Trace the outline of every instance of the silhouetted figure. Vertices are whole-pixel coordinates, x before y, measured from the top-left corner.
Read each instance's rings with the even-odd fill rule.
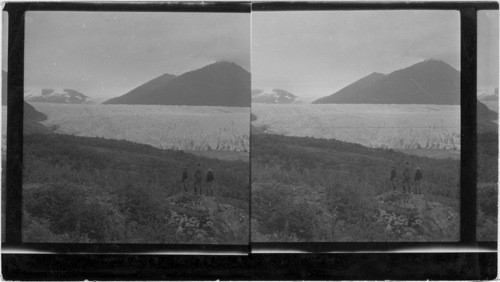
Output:
[[[406,187],[408,188],[408,192],[411,193],[411,188],[410,184],[411,178],[411,169],[408,161],[407,160],[405,168],[402,175],[403,177],[402,185],[403,187],[403,191],[406,192]]]
[[[200,163],[198,163],[197,166],[197,168],[194,175],[194,186],[195,194],[200,195],[202,194],[202,167]]]
[[[414,178],[415,184],[415,189],[417,194],[421,194],[422,175],[422,173],[420,167],[417,167],[416,170]]]
[[[393,190],[394,191],[396,191],[396,187],[397,175],[396,168],[393,166],[392,165],[391,172],[391,176],[390,180],[392,184]]]
[[[182,185],[185,193],[188,193],[187,187],[188,183],[188,173],[186,168],[184,168],[182,174]]]
[[[207,191],[207,195],[212,196],[213,196],[214,192],[214,175],[212,170],[210,169],[208,169],[208,172],[206,177]]]

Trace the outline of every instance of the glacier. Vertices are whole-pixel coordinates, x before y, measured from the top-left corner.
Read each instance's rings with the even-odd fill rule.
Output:
[[[292,136],[334,139],[355,143],[374,148],[405,149],[437,149],[460,150],[460,106],[454,105],[427,105],[373,104],[252,104],[252,113],[258,118],[251,123],[255,126],[267,126],[267,132]]]
[[[192,150],[197,151],[234,151],[249,152],[250,116],[250,107],[187,106],[153,105],[113,105],[91,104],[57,104],[33,102],[32,105],[39,111],[47,115],[48,119],[41,124],[54,129],[58,133],[70,134],[78,136],[97,137],[124,140],[145,144],[164,149]]]

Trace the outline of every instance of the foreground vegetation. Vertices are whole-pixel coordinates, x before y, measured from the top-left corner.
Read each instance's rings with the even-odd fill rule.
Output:
[[[253,134],[251,144],[252,170],[252,241],[306,241],[454,241],[459,239],[459,161],[451,159],[435,159],[408,155],[392,150],[368,148],[360,145],[332,140],[302,137],[289,137],[267,134]],[[406,161],[410,161],[414,172],[416,165],[421,167],[424,175],[422,195],[412,195],[401,193],[401,186],[398,185],[398,192],[393,193],[389,182],[391,165],[396,166],[400,177]]]
[[[55,134],[31,134],[24,136],[23,183],[23,241],[29,242],[154,243],[248,243],[248,229],[234,230],[228,228],[217,230],[208,224],[214,218],[202,213],[206,204],[222,205],[227,210],[244,213],[248,219],[249,187],[248,178],[249,162],[237,161],[224,161],[196,156],[181,151],[163,150],[126,141]],[[185,166],[189,172],[189,187],[192,188],[193,174],[197,163],[203,163],[204,169],[212,168],[216,176],[218,195],[207,200],[196,196],[178,197],[183,193],[181,184],[182,170]],[[188,221],[193,223],[189,232],[185,226]],[[201,231],[195,234],[193,228]],[[239,225],[247,227],[248,223]]]
[[[497,232],[498,220],[497,216],[498,206],[498,132],[488,132],[486,133],[478,133],[477,152],[477,179],[478,183],[477,190],[477,239],[481,241],[497,241]]]

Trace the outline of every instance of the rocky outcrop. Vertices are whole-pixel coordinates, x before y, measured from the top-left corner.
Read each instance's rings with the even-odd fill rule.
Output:
[[[422,241],[426,238],[430,238],[435,241],[448,240],[459,240],[459,213],[451,208],[440,203],[426,200],[423,194],[414,194],[395,191],[391,191],[379,195],[375,197],[378,203],[379,217],[378,221],[386,225],[386,230],[403,239],[408,238],[415,238]]]
[[[248,233],[249,216],[247,211],[241,209],[228,204],[218,202],[216,197],[206,196],[201,197],[196,195],[184,193],[173,196],[168,199],[168,207],[171,215],[167,218],[169,223],[177,226],[176,233],[189,242],[216,243],[229,243],[218,240],[238,240],[243,243],[241,236]]]

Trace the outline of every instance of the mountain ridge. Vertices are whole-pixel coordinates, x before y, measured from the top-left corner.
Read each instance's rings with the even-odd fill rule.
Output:
[[[460,72],[452,67],[448,64],[442,61],[431,59],[417,63],[405,68],[394,71],[386,75],[378,73],[373,73],[358,80],[352,83],[331,95],[319,99],[312,102],[314,104],[346,103],[355,104],[365,103],[366,104],[427,104],[460,105]]]
[[[250,106],[250,73],[237,64],[223,61],[220,61],[201,68],[184,73],[174,78],[168,77],[162,80],[158,77],[134,89],[132,94],[128,93],[122,96],[116,97],[104,102],[104,104],[136,104],[177,105],[202,106],[227,106],[246,107]],[[157,84],[162,84],[160,88],[151,87],[152,83]],[[146,89],[144,92],[137,89]]]
[[[123,95],[118,97],[112,98],[103,102],[103,104],[114,104],[115,101],[119,101],[124,98],[132,99],[130,101],[134,101],[137,99],[141,99],[139,93],[146,91],[154,91],[162,87],[172,80],[178,76],[166,73],[146,82],[143,84],[135,88]],[[139,102],[139,100],[136,101]]]

